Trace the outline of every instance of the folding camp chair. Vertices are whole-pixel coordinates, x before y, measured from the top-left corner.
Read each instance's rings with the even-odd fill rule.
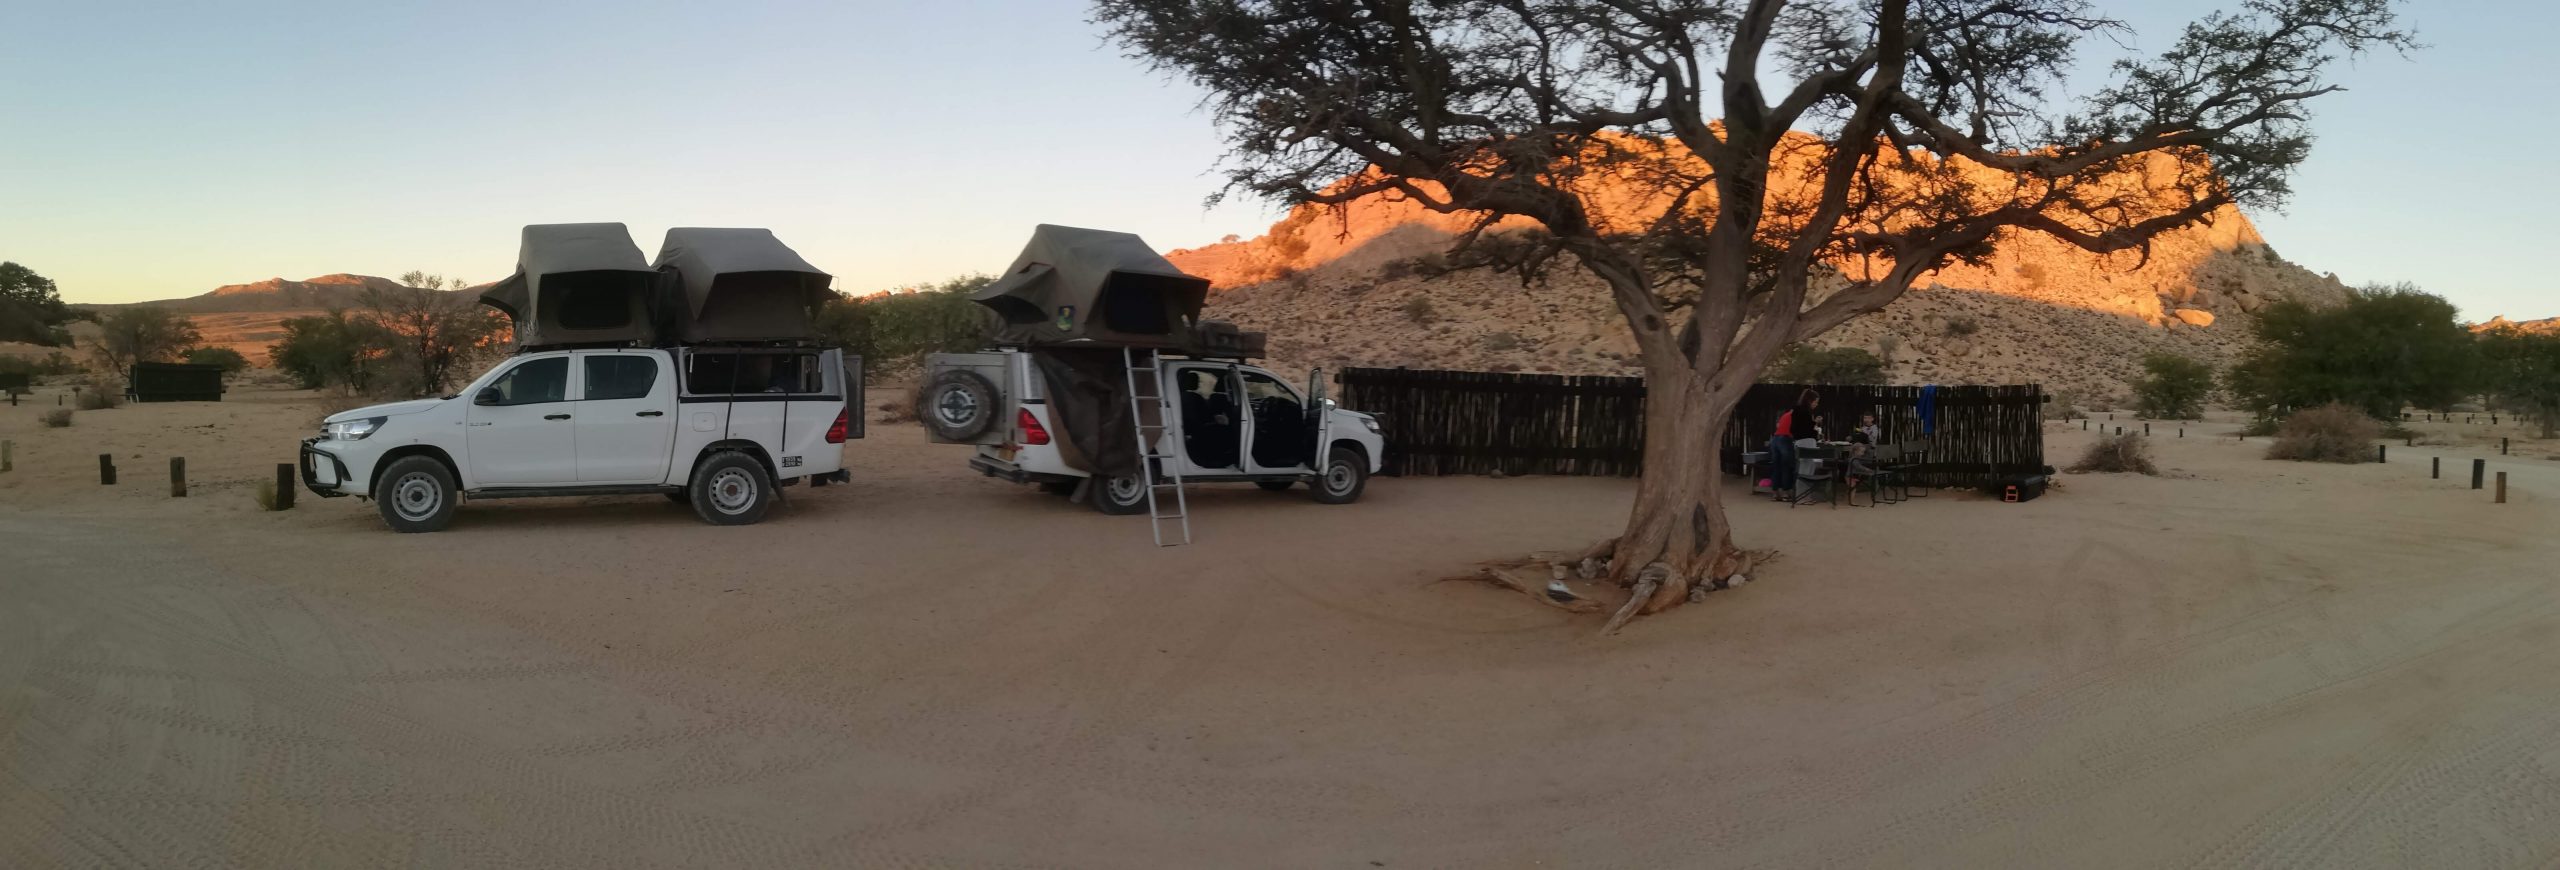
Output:
[[[1928,495],[1925,487],[1914,491],[1910,484],[1910,480],[1921,466],[1927,464],[1932,444],[1928,439],[1905,440],[1897,446],[1902,460],[1891,468],[1902,492],[1901,499],[1922,498]]]
[[[1797,453],[1796,484],[1789,503],[1791,507],[1806,503],[1815,497],[1814,488],[1818,485],[1821,496],[1836,508],[1838,499],[1838,474],[1834,464],[1838,461],[1839,451],[1833,448],[1799,447]]]

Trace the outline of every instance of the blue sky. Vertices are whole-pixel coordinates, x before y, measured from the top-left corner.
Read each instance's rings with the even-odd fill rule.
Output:
[[[338,272],[393,274],[416,268],[486,282],[511,270],[517,229],[528,222],[625,221],[648,252],[669,225],[768,225],[849,289],[879,288],[1001,268],[1036,222],[1132,229],[1164,249],[1259,233],[1277,214],[1257,202],[1204,209],[1220,147],[1192,91],[1143,70],[1101,42],[1079,2],[765,3],[250,2],[207,4],[7,1],[1,8],[0,254],[55,278],[72,301],[128,301],[195,294],[220,284]],[[2542,204],[2560,199],[2560,173],[2539,147],[2560,137],[2551,106],[2514,99],[2544,77],[2528,50],[2560,28],[2560,11],[2536,2],[2417,3],[2408,14],[2431,48],[2410,59],[2369,57],[2340,76],[2354,90],[2319,102],[2321,143],[2285,213],[2252,215],[2285,257],[2352,282],[2409,280],[2454,299],[2470,317],[2560,315],[2540,249]],[[2124,6],[2150,49],[2213,2],[2158,0]]]

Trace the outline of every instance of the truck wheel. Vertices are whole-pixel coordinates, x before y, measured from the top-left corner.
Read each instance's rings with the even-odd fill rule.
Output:
[[[418,533],[439,531],[448,525],[456,508],[456,484],[450,471],[441,463],[427,456],[408,456],[395,461],[384,470],[373,493],[378,511],[389,527],[399,533]]]
[[[760,521],[769,509],[773,498],[774,485],[760,463],[744,453],[725,451],[707,456],[695,469],[688,485],[689,500],[697,515],[705,522],[716,525],[747,525]]]
[[[1326,464],[1312,487],[1315,501],[1326,504],[1345,504],[1357,501],[1363,491],[1369,473],[1367,463],[1357,452],[1343,448],[1334,448],[1329,454]]]
[[[1294,484],[1295,480],[1263,480],[1256,481],[1256,485],[1263,490],[1276,492],[1289,490]]]
[[[919,395],[918,417],[934,437],[945,441],[968,442],[978,438],[992,428],[998,415],[997,394],[992,384],[975,372],[959,369],[949,369],[933,375]]]
[[[1135,474],[1095,479],[1090,495],[1090,499],[1095,508],[1104,514],[1117,515],[1135,514],[1145,510],[1147,503],[1146,487],[1142,478]]]

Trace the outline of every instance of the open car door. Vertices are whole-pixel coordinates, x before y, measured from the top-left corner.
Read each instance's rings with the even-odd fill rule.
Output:
[[[1328,460],[1328,450],[1331,442],[1330,431],[1331,422],[1330,403],[1325,391],[1326,384],[1322,367],[1315,367],[1310,370],[1306,413],[1313,416],[1311,429],[1314,439],[1308,454],[1308,466],[1311,470],[1322,469]]]

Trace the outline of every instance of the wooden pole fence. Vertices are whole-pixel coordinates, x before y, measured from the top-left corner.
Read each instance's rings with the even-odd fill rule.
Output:
[[[2472,462],[2471,489],[2476,490],[2483,488],[2485,469],[2485,459],[2474,459]]]
[[[275,509],[279,511],[292,509],[294,502],[294,465],[289,463],[278,463],[275,468]]]
[[[98,454],[100,481],[101,485],[115,485],[117,481],[115,468],[111,454]]]
[[[2501,471],[2495,474],[2495,488],[2494,503],[2502,504],[2507,502],[2507,472]]]
[[[186,497],[188,492],[186,480],[186,460],[182,457],[172,457],[169,462],[170,482],[170,497],[181,498]]]

